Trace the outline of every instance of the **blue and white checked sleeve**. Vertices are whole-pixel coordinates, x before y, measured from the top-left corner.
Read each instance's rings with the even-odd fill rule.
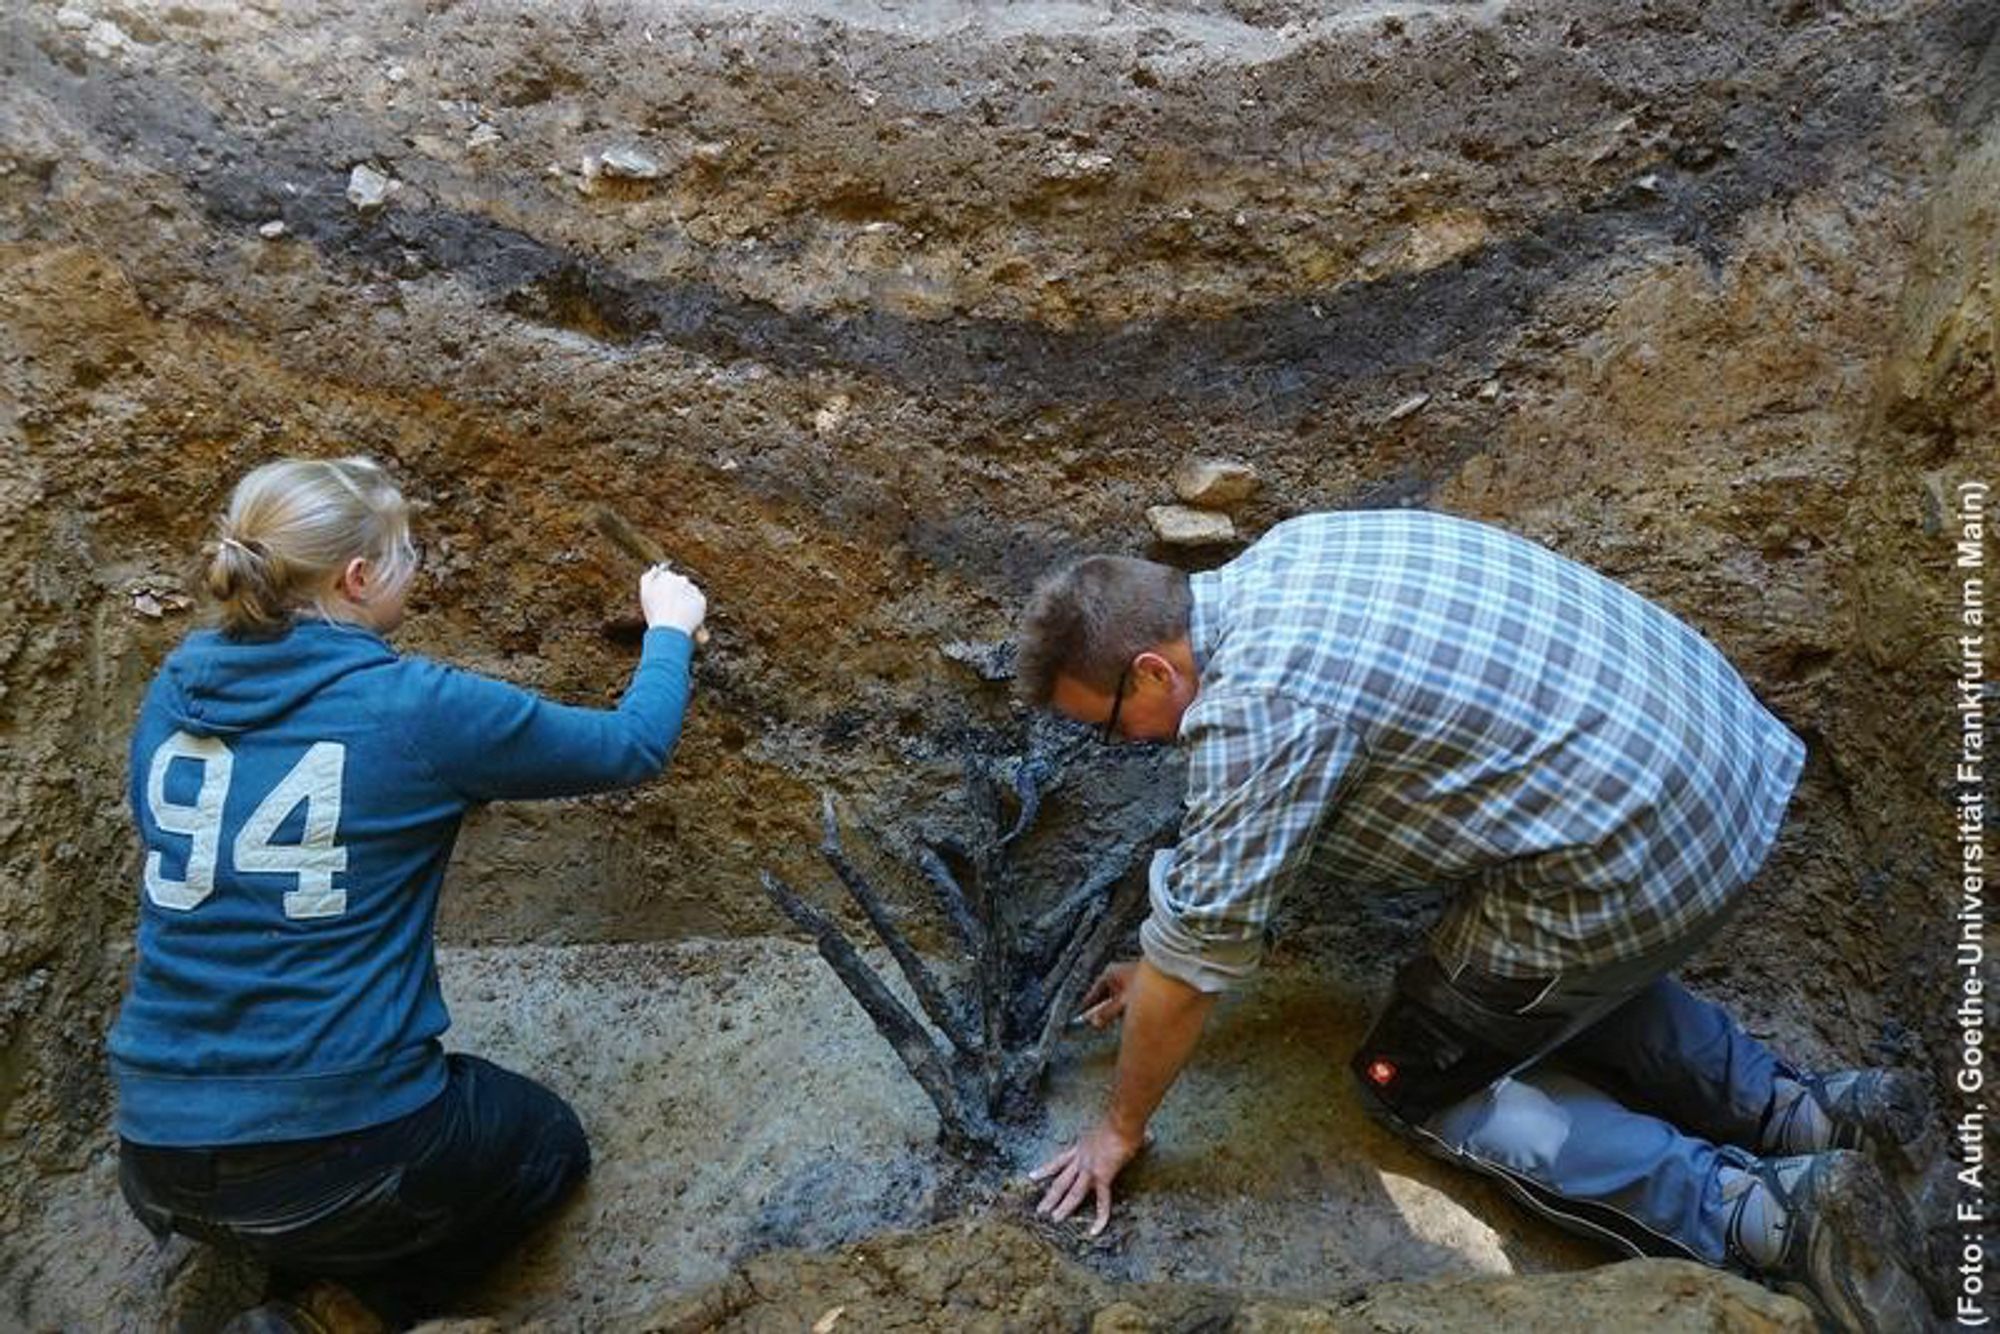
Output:
[[[1324,711],[1280,695],[1242,693],[1199,697],[1183,721],[1182,739],[1191,749],[1186,812],[1177,848],[1157,854],[1151,868],[1151,914],[1141,929],[1142,951],[1154,966],[1204,992],[1225,991],[1251,974],[1260,962],[1265,927],[1309,852],[1360,747],[1353,733]]]

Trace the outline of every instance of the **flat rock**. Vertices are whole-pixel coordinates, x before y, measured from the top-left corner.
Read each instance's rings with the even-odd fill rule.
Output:
[[[1234,524],[1227,514],[1179,505],[1161,505],[1147,508],[1146,518],[1154,533],[1161,542],[1171,546],[1206,546],[1233,541],[1236,536]]]
[[[1258,489],[1259,477],[1249,464],[1236,460],[1191,458],[1183,461],[1175,471],[1173,481],[1176,494],[1189,505],[1212,507],[1229,505],[1246,499]]]

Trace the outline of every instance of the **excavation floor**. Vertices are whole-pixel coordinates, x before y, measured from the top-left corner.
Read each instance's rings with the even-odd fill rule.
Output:
[[[973,1181],[934,1148],[935,1115],[830,972],[808,948],[766,940],[671,945],[453,949],[443,954],[442,975],[456,1021],[448,1042],[536,1076],[573,1101],[590,1132],[597,1156],[587,1192],[467,1305],[467,1313],[567,1327],[601,1327],[723,1278],[750,1256],[776,1247],[825,1247],[969,1213],[1027,1216],[1033,1196],[1019,1184]],[[1368,1017],[1369,999],[1351,983],[1303,966],[1277,969],[1217,1011],[1199,1057],[1156,1119],[1157,1144],[1128,1175],[1112,1229],[1094,1244],[1073,1227],[1043,1230],[1056,1246],[1104,1278],[1187,1281],[1303,1298],[1339,1297],[1382,1280],[1579,1268],[1604,1257],[1523,1213],[1488,1183],[1416,1153],[1364,1117],[1342,1066]],[[59,1185],[40,1218],[18,1242],[0,1298],[32,1327],[146,1328],[173,1311],[194,1317],[229,1305],[242,1278],[179,1246],[158,1253],[119,1201],[109,1152]],[[1048,1126],[1019,1144],[1019,1164],[1031,1165],[1096,1108],[1116,1049],[1109,1036],[1078,1038],[1053,1073]]]

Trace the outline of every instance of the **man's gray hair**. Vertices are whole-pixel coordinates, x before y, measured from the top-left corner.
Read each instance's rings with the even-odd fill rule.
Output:
[[[1035,589],[1023,618],[1018,648],[1017,689],[1027,704],[1047,706],[1059,674],[1099,691],[1112,692],[1121,674],[1137,654],[1183,637],[1187,633],[1191,598],[1187,574],[1170,566],[1128,557],[1095,556],[1082,559],[1044,578]]]

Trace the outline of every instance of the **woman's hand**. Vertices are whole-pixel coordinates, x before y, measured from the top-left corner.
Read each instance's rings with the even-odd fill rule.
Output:
[[[640,578],[639,597],[648,628],[674,628],[698,639],[705,619],[707,605],[705,595],[693,581],[660,563],[648,569]]]

